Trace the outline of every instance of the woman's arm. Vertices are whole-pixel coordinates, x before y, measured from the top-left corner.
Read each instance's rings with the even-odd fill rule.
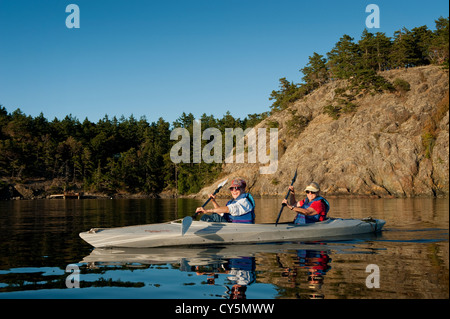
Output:
[[[222,215],[229,212],[229,210],[227,206],[222,206],[224,207],[217,206],[219,207],[215,207],[212,209],[207,209],[207,210],[202,207],[198,207],[196,211],[196,212],[203,213],[216,213],[220,215]]]
[[[290,205],[287,205],[287,207],[295,212],[300,213],[306,216],[313,216],[318,214],[316,210],[310,207],[309,207],[306,209]]]
[[[296,205],[289,204],[285,198],[282,203],[285,204],[286,204],[287,208],[288,208],[294,212],[304,214],[302,215],[310,216],[317,215],[318,213],[314,208],[310,207],[309,207],[306,209],[298,207],[296,207]]]

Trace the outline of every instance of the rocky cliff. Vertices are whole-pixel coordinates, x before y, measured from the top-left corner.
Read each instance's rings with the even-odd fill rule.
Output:
[[[412,68],[386,71],[380,74],[393,84],[398,78],[409,83],[409,88],[399,88],[392,92],[358,94],[352,102],[357,107],[350,113],[346,113],[335,119],[324,113],[324,106],[329,105],[337,93],[336,89],[347,87],[345,81],[332,81],[317,89],[303,99],[295,102],[288,108],[272,115],[257,126],[259,127],[278,127],[278,168],[275,174],[262,175],[259,171],[260,164],[224,164],[221,178],[241,177],[246,179],[251,192],[257,196],[284,195],[297,167],[299,173],[295,185],[299,190],[312,180],[318,182],[326,195],[355,195],[389,197],[436,196],[449,196],[449,114],[448,110],[449,88],[448,71],[436,66]],[[204,196],[212,191],[214,184],[202,190],[198,195]]]

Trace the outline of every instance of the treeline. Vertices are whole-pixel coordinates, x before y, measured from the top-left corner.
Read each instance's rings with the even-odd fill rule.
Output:
[[[192,164],[186,163],[174,164],[170,158],[170,150],[175,141],[170,140],[171,130],[176,127],[184,127],[191,131],[194,119],[194,115],[183,113],[172,125],[161,118],[155,122],[149,123],[145,117],[137,119],[132,116],[110,119],[107,115],[95,124],[87,119],[82,122],[70,115],[61,120],[56,118],[49,122],[42,113],[36,117],[27,116],[19,109],[9,114],[4,106],[0,106],[0,177],[22,181],[33,178],[60,179],[64,181],[69,189],[81,183],[85,191],[115,193],[121,191],[136,193],[157,194],[167,188],[177,189],[180,194],[196,192],[220,172],[220,164]],[[250,114],[243,120],[233,117],[228,111],[220,120],[211,115],[204,114],[201,118],[203,129],[214,127],[220,129],[242,127],[252,127],[264,118],[267,114]]]
[[[303,74],[302,83],[289,82],[285,77],[280,79],[280,89],[272,92],[269,99],[274,101],[271,106],[272,112],[287,108],[289,104],[301,98],[329,81],[340,79],[349,80],[348,88],[337,90],[334,100],[323,111],[336,119],[343,112],[354,110],[356,106],[352,102],[357,94],[363,91],[376,92],[387,90],[393,90],[398,86],[405,87],[406,83],[390,83],[381,76],[377,72],[398,68],[406,68],[432,64],[441,65],[445,68],[449,68],[449,17],[435,20],[436,28],[433,32],[426,26],[417,27],[410,30],[403,28],[395,32],[392,38],[380,32],[374,34],[364,30],[360,39],[356,44],[353,38],[347,35],[342,36],[330,52],[326,52],[326,57],[314,52],[306,66],[299,71]]]

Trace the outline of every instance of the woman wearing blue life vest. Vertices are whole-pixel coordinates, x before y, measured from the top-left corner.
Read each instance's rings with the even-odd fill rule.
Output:
[[[320,188],[318,184],[312,181],[305,189],[306,194],[306,198],[298,202],[296,201],[295,196],[295,191],[293,186],[289,187],[291,195],[289,201],[285,198],[282,203],[290,209],[297,214],[294,220],[294,224],[299,224],[319,222],[325,220],[328,212],[330,208],[328,201],[320,195]]]
[[[206,214],[201,217],[201,221],[214,222],[222,222],[245,223],[254,223],[255,219],[255,203],[253,198],[250,193],[245,193],[246,183],[243,179],[234,179],[230,185],[229,189],[233,198],[227,202],[226,206],[219,206],[215,199],[214,195],[209,195],[214,208],[206,210],[202,207],[197,208],[196,212]]]

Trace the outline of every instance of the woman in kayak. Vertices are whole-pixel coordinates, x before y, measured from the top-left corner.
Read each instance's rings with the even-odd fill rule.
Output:
[[[196,212],[206,214],[201,217],[201,221],[216,222],[223,222],[246,223],[254,223],[255,219],[255,203],[253,198],[250,193],[245,193],[246,183],[243,179],[234,179],[230,185],[229,189],[233,198],[224,206],[219,206],[215,199],[214,195],[210,194],[211,201],[215,208],[206,210],[202,207],[197,208]]]
[[[306,198],[298,202],[296,201],[295,196],[295,191],[293,186],[289,187],[291,196],[290,197],[289,204],[287,199],[283,200],[282,204],[287,206],[288,208],[297,213],[294,223],[297,224],[312,223],[325,220],[330,207],[328,201],[320,195],[320,188],[318,184],[312,181],[305,189],[306,194]]]

